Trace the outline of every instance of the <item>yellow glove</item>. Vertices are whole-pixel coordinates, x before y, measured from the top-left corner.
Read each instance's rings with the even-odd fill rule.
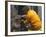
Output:
[[[34,30],[39,30],[41,27],[41,22],[40,18],[37,13],[33,10],[29,10],[27,13],[27,19],[29,23],[30,21],[31,25],[31,29]]]

